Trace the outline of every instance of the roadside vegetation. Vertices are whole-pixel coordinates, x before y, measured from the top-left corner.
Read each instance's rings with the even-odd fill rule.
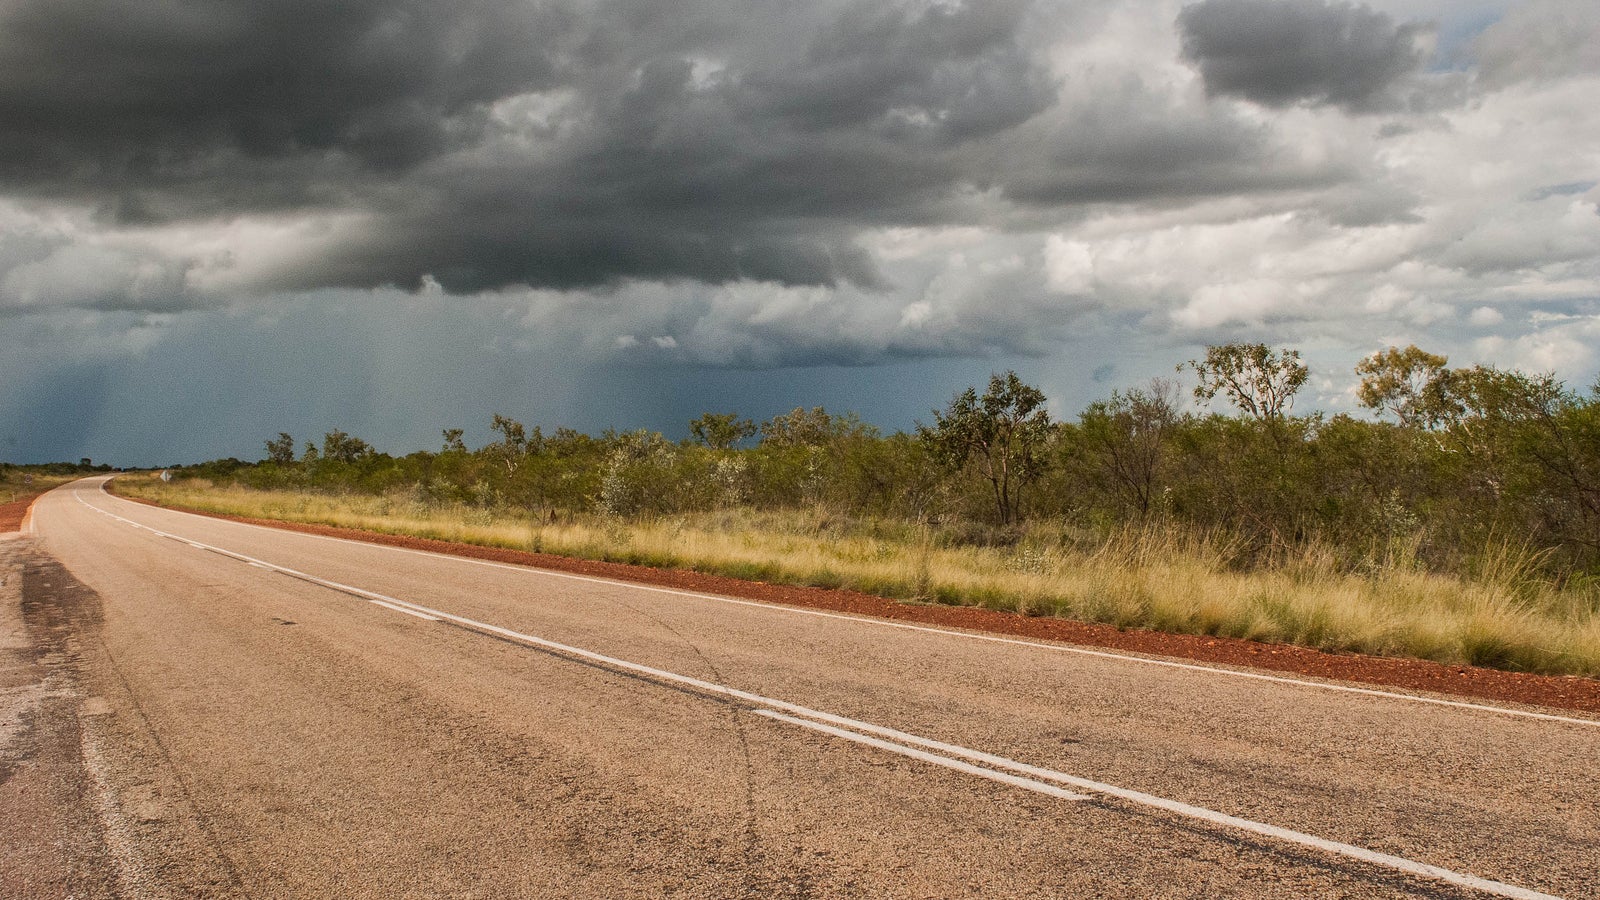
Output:
[[[0,534],[18,531],[22,525],[32,501],[40,495],[53,488],[83,475],[98,471],[109,471],[111,467],[93,468],[86,462],[82,464],[58,463],[39,465],[18,465],[0,461]]]
[[[1052,421],[1041,394],[1009,372],[958,394],[913,433],[882,434],[853,416],[803,408],[758,424],[729,414],[706,414],[690,424],[691,439],[675,443],[654,432],[551,433],[496,415],[493,443],[470,450],[457,429],[446,429],[440,451],[392,457],[339,430],[300,446],[286,433],[267,441],[262,461],[223,460],[175,471],[173,482],[124,477],[115,483],[122,493],[213,512],[343,526],[609,560],[686,568],[766,581],[849,588],[912,601],[977,605],[1140,628],[1229,636],[1550,673],[1600,675],[1600,388],[1581,396],[1549,377],[1484,367],[1458,369],[1416,347],[1392,348],[1361,363],[1361,399],[1382,421],[1292,412],[1307,373],[1295,351],[1230,343],[1180,367],[1201,410],[1189,411],[1177,381],[1159,380],[1094,402],[1073,421]]]
[[[52,488],[86,474],[112,471],[110,466],[97,467],[84,464],[58,463],[31,465],[20,465],[0,461],[0,505],[28,501]]]

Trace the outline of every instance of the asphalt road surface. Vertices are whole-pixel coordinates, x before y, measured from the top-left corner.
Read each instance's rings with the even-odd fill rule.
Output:
[[[1600,721],[1244,677],[1235,674],[651,588],[249,526],[137,505],[105,494],[92,478],[44,496],[25,535],[0,545],[0,896],[175,897],[1476,897],[1600,897]]]

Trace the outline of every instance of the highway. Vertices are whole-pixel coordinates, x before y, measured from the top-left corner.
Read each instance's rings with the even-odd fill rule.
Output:
[[[104,493],[101,478],[72,483],[39,499],[25,536],[0,544],[0,565],[31,654],[13,653],[12,694],[36,701],[33,755],[0,752],[0,772],[57,786],[62,801],[36,809],[0,790],[0,801],[35,818],[0,868],[0,894],[165,897],[1600,897],[1600,722],[1577,714],[1453,704],[1120,657],[648,587],[251,526],[135,504]]]

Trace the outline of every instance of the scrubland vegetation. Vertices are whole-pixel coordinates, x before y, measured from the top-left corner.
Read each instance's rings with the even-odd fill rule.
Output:
[[[1580,396],[1549,377],[1489,368],[1449,369],[1445,360],[1412,347],[1385,351],[1363,362],[1361,400],[1385,421],[1291,411],[1306,372],[1294,352],[1237,344],[1219,346],[1184,367],[1206,412],[1185,412],[1176,382],[1158,381],[1093,404],[1072,422],[1051,421],[1038,392],[1008,373],[960,394],[914,433],[882,434],[852,416],[804,408],[759,424],[726,413],[701,416],[683,443],[646,431],[584,435],[563,428],[551,434],[496,415],[493,444],[469,450],[459,429],[446,429],[441,450],[393,458],[338,430],[300,449],[288,434],[268,441],[263,462],[219,461],[178,471],[173,483],[123,478],[123,492],[210,511],[355,527],[602,559],[689,568],[769,581],[844,587],[910,600],[977,605],[1144,628],[1232,636],[1544,672],[1600,675],[1600,390]]]
[[[0,504],[28,499],[61,484],[85,474],[110,470],[109,466],[94,467],[80,464],[60,463],[33,465],[22,465],[0,462]]]

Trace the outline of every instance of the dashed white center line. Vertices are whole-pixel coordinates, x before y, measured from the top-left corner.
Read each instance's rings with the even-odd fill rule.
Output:
[[[437,617],[413,610],[396,604],[381,600],[371,599],[370,603],[398,612],[406,614],[423,620],[436,622],[441,620]]]
[[[869,746],[961,772],[1065,800],[1074,801],[1089,799],[1089,795],[1071,792],[1059,787],[1036,780],[981,767],[965,762],[829,725],[765,709],[755,709],[754,714],[770,719],[825,733],[849,741]]]

